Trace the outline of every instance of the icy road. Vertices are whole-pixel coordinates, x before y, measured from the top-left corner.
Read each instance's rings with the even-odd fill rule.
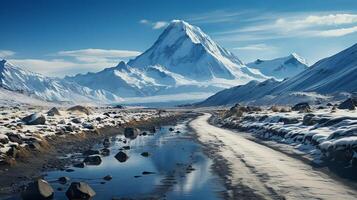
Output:
[[[216,170],[221,170],[220,175],[224,178],[227,185],[230,185],[227,198],[231,199],[244,198],[244,194],[240,190],[250,191],[252,194],[245,197],[253,199],[258,197],[265,199],[357,199],[357,191],[331,178],[323,172],[314,170],[311,166],[299,160],[292,158],[285,154],[247,139],[237,133],[210,125],[207,121],[211,114],[204,114],[191,122],[190,125],[195,131],[199,140],[209,149],[208,152],[212,157],[225,163],[217,164]]]

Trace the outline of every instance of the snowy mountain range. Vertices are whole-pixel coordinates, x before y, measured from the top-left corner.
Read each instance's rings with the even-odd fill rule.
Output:
[[[279,80],[283,80],[283,79],[292,77],[307,69],[308,65],[305,59],[295,53],[292,53],[292,54],[286,57],[277,58],[272,60],[264,60],[258,59],[254,62],[250,63],[247,64],[248,67],[259,70],[262,73],[267,76],[273,77]]]
[[[93,90],[89,88],[81,86],[76,83],[57,78],[51,78],[13,66],[13,65],[5,60],[1,60],[0,63],[0,86],[5,89],[18,92],[47,101],[66,102],[90,102],[97,101],[102,102],[119,101],[122,99],[117,96],[109,92],[102,90]]]
[[[9,90],[22,92],[41,99],[51,101],[76,101],[113,102],[122,101],[122,98],[139,98],[157,96],[161,98],[166,95],[173,95],[176,101],[179,94],[185,95],[186,100],[190,99],[189,94],[203,93],[205,97],[221,90],[235,85],[244,84],[252,80],[262,81],[268,78],[257,70],[249,68],[245,65],[234,55],[217,44],[199,28],[180,20],[173,20],[149,49],[135,59],[131,60],[127,63],[121,62],[115,67],[108,68],[96,73],[79,74],[71,77],[66,77],[63,79],[47,77],[21,69],[3,61],[1,71],[1,86]]]
[[[280,82],[272,80],[268,80],[261,83],[253,81],[247,84],[227,89],[217,93],[204,101],[195,104],[199,106],[212,106],[233,104],[241,102],[246,103],[269,104],[289,104],[304,101],[311,101],[320,100],[327,97],[323,95],[337,95],[344,92],[349,93],[357,92],[357,44],[356,44],[330,57],[321,60],[292,78]]]
[[[240,84],[244,84],[252,80],[257,80],[262,81],[268,78],[257,70],[251,69],[245,65],[234,55],[217,44],[199,28],[191,25],[184,21],[178,20],[173,20],[149,49],[135,59],[131,60],[126,64],[122,62],[116,67],[106,69],[97,73],[80,74],[72,77],[67,77],[64,79],[95,90],[106,90],[118,96],[126,98],[137,97],[148,97],[161,95],[184,94],[202,92],[208,95],[229,87]]]

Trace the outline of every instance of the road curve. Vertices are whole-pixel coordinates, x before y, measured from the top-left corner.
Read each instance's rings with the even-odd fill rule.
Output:
[[[266,199],[357,199],[357,191],[337,181],[332,179],[327,175],[319,171],[314,170],[311,166],[301,161],[288,156],[285,154],[247,139],[237,133],[211,125],[208,122],[210,115],[206,113],[191,122],[190,125],[198,136],[198,140],[203,143],[206,147],[215,149],[209,153],[214,157],[220,157],[224,159],[229,169],[225,177],[229,182],[232,188],[244,186],[248,188],[261,198]],[[231,194],[229,198],[235,199],[240,197],[235,193],[237,195]]]

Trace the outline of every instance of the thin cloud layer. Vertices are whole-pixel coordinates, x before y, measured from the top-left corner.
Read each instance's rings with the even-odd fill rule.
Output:
[[[168,23],[167,21],[159,21],[153,22],[149,20],[143,19],[138,22],[141,24],[147,25],[151,27],[153,28],[151,29],[160,29],[165,27],[169,24]]]
[[[6,50],[0,50],[0,59],[2,59],[10,57],[16,54],[15,53],[14,51]]]
[[[95,72],[103,69],[107,67],[111,67],[117,65],[120,61],[129,59],[136,56],[142,53],[138,51],[120,50],[92,49],[81,49],[77,50],[65,51],[60,51],[56,53],[51,55],[51,57],[56,57],[52,59],[35,59],[31,58],[27,59],[21,59],[13,58],[9,60],[13,64],[22,68],[49,76],[57,76],[62,77],[66,75],[74,75],[78,73]],[[16,53],[14,51],[12,55]]]

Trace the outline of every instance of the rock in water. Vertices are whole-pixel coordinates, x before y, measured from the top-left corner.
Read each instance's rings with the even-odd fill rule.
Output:
[[[48,117],[49,116],[61,115],[59,111],[56,107],[54,107],[50,109],[47,113]]]
[[[70,178],[68,177],[60,177],[59,179],[58,177],[58,182],[61,184],[65,184],[69,182],[70,180]]]
[[[304,102],[305,103],[299,103],[293,106],[292,109],[293,111],[306,112],[310,112],[311,110],[311,109],[308,103]]]
[[[87,115],[90,115],[92,113],[89,108],[79,105],[75,105],[77,106],[74,106],[70,108],[67,109],[67,111],[78,112],[83,113]]]
[[[338,109],[342,109],[355,110],[355,108],[357,105],[357,99],[350,98],[341,103],[338,107]]]
[[[100,165],[102,161],[100,156],[96,155],[91,155],[87,157],[86,157],[83,162],[88,165]]]
[[[148,152],[144,152],[140,154],[142,155],[140,156],[147,157],[150,155]]]
[[[66,195],[69,200],[88,200],[92,199],[95,195],[96,194],[94,190],[86,183],[82,182],[72,182],[70,186],[66,192]]]
[[[44,125],[46,121],[46,120],[45,116],[39,113],[35,113],[33,114],[32,114],[23,118],[22,119],[23,122],[27,125]]]
[[[53,189],[49,184],[49,183],[42,179],[39,179],[29,184],[28,186],[22,194],[23,195],[21,195],[24,200],[46,200],[53,199],[54,194],[54,190]]]
[[[128,128],[125,128],[124,132],[124,136],[127,138],[134,139],[138,136],[139,132],[138,129],[130,127],[126,127]]]
[[[127,154],[121,151],[119,152],[115,155],[115,158],[120,162],[125,162],[128,158]]]

